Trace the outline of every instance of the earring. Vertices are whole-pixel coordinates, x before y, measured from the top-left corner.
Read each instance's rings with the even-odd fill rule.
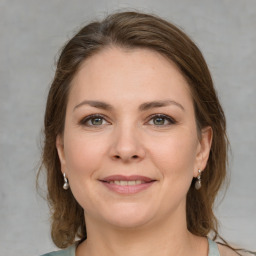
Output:
[[[198,172],[197,181],[195,183],[195,189],[198,190],[201,188],[201,171],[199,168]]]
[[[69,185],[68,180],[66,177],[65,173],[63,173],[64,181],[63,188],[64,190],[68,190],[69,189]]]

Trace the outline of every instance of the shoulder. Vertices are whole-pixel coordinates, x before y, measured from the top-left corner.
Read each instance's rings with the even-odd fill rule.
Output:
[[[41,255],[42,256],[75,256],[76,246],[75,244],[63,250],[55,251],[51,252]]]
[[[247,256],[251,256],[254,255],[248,252],[239,251],[239,253],[231,249],[224,245],[218,244],[218,248],[221,256],[240,256],[238,255]]]

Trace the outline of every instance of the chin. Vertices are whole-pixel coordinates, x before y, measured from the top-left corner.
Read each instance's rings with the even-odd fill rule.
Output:
[[[153,217],[153,212],[152,210],[150,211],[144,207],[126,207],[120,208],[119,206],[119,209],[116,209],[110,212],[105,211],[105,215],[103,217],[108,223],[119,228],[123,228],[127,229],[132,228],[137,228],[143,226],[149,222]]]
[[[112,219],[108,220],[110,224],[117,228],[124,229],[133,229],[145,226],[148,222],[149,222],[150,218],[137,218],[139,217],[134,218],[130,216],[126,216],[126,217],[116,219]]]

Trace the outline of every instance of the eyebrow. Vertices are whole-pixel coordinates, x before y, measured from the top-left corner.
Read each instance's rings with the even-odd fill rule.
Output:
[[[139,108],[140,111],[145,111],[153,108],[166,107],[164,106],[174,105],[178,107],[182,110],[185,111],[184,107],[179,103],[175,101],[171,100],[163,100],[161,101],[157,101],[147,102],[140,105]],[[110,105],[110,104],[100,101],[85,100],[83,101],[74,107],[73,111],[74,111],[78,108],[84,105],[88,105],[93,107],[105,110],[113,110],[113,106]]]
[[[164,100],[160,101],[157,101],[147,102],[140,105],[139,110],[141,111],[145,111],[153,108],[166,107],[164,106],[174,105],[178,107],[184,111],[185,111],[184,107],[179,103],[175,101],[171,100]]]
[[[111,110],[114,108],[109,104],[104,102],[98,101],[87,100],[83,101],[74,107],[73,111],[80,107],[84,105],[88,105],[96,108],[107,110]]]

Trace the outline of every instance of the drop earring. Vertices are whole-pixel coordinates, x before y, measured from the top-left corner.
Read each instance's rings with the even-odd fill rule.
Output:
[[[195,183],[195,189],[198,190],[201,188],[201,171],[199,168],[198,172],[197,181]]]
[[[69,189],[69,185],[68,180],[66,177],[66,175],[67,174],[63,173],[64,181],[63,188],[64,190],[68,190]]]

